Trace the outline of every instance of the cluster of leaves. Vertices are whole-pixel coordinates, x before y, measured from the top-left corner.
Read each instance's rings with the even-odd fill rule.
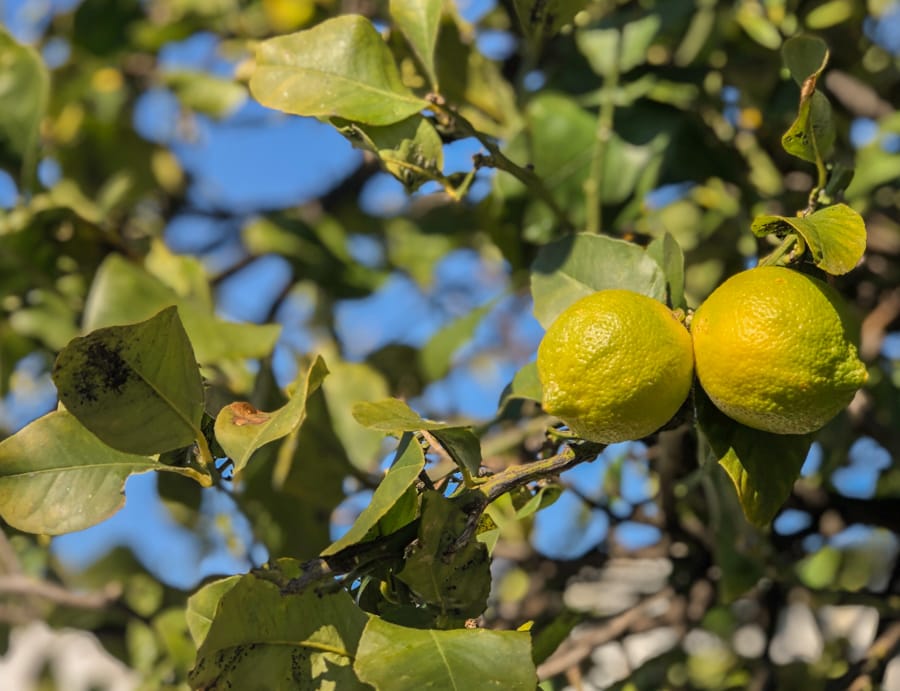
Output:
[[[427,286],[436,263],[454,248],[491,246],[506,259],[515,292],[529,287],[534,314],[543,327],[579,297],[607,287],[628,288],[685,310],[751,256],[772,252],[764,262],[805,262],[830,275],[848,275],[865,253],[866,225],[842,197],[863,209],[872,190],[890,180],[890,167],[851,184],[851,168],[834,163],[839,123],[819,85],[830,56],[823,40],[803,36],[783,42],[783,61],[800,90],[786,88],[778,76],[780,33],[769,20],[704,4],[516,0],[483,21],[520,36],[520,51],[502,66],[478,51],[475,28],[443,0],[392,0],[371,17],[341,13],[330,2],[151,2],[163,23],[134,3],[87,0],[55,29],[63,34],[71,20],[74,58],[53,76],[75,93],[49,88],[49,73],[38,53],[0,32],[4,100],[17,105],[0,114],[0,163],[16,173],[23,195],[0,219],[0,265],[8,324],[0,324],[0,392],[10,390],[11,364],[36,351],[49,357],[60,406],[0,442],[0,518],[30,546],[26,534],[60,535],[94,525],[120,509],[129,476],[156,471],[163,498],[197,516],[199,488],[229,488],[271,559],[261,569],[211,582],[189,596],[157,587],[148,599],[134,593],[148,577],[130,563],[122,608],[102,623],[122,628],[131,662],[153,683],[208,688],[535,688],[537,669],[581,618],[565,611],[540,613],[532,636],[525,617],[496,629],[481,627],[492,593],[491,559],[497,546],[560,496],[559,472],[596,459],[602,448],[566,437],[539,409],[540,389],[532,365],[518,370],[488,424],[424,419],[404,402],[460,364],[458,354],[492,310],[484,304],[450,322],[418,351],[389,346],[354,364],[340,359],[333,314],[336,301],[374,292],[390,271],[403,271]],[[364,218],[352,180],[313,206],[277,211],[243,221],[240,240],[248,261],[274,252],[290,261],[293,282],[282,296],[312,292],[325,332],[320,356],[305,354],[296,380],[283,390],[274,383],[272,360],[280,325],[226,322],[215,314],[216,281],[198,259],[170,253],[161,230],[189,201],[184,174],[170,150],[143,140],[129,127],[135,95],[154,79],[176,94],[186,112],[223,116],[246,96],[242,82],[186,71],[157,71],[142,58],[199,29],[260,41],[245,71],[251,96],[268,108],[325,121],[367,155],[366,176],[378,165],[410,193],[439,190],[406,218]],[[720,601],[728,603],[777,569],[778,560],[758,544],[792,490],[814,438],[770,435],[746,428],[723,416],[697,391],[676,452],[660,459],[684,483],[659,490],[667,527],[698,550],[687,581],[713,561],[721,568]],[[729,75],[747,86],[749,103],[762,103],[756,82],[787,93],[777,111],[785,125],[758,133],[721,115],[722,56],[716,53],[725,21],[744,29]],[[339,540],[329,536],[329,517],[343,498],[347,478],[373,490],[370,501]],[[386,268],[354,263],[346,238],[359,225],[385,245]],[[789,168],[767,136],[817,172],[801,192],[786,190],[777,167]],[[446,171],[445,145],[473,138],[482,149],[466,171]],[[645,199],[664,183],[696,181],[684,197],[655,209]],[[61,165],[63,180],[41,185],[36,162],[50,152]],[[495,169],[490,194],[480,203],[466,197],[485,169]],[[848,421],[829,429],[836,450],[852,438]],[[689,538],[698,519],[716,527],[709,539]],[[761,43],[772,69],[754,81]],[[386,451],[389,469],[376,472]],[[889,395],[894,383],[875,381]],[[90,616],[79,625],[101,628]]]

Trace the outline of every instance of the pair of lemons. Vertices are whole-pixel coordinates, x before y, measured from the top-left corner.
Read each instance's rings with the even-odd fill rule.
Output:
[[[659,429],[674,416],[689,394],[694,372],[711,401],[725,414],[748,427],[779,434],[804,434],[821,428],[847,405],[868,376],[851,335],[851,320],[838,293],[824,282],[784,267],[758,267],[733,276],[714,291],[693,315],[690,334],[678,316],[655,299],[627,290],[604,290],[583,298],[566,309],[548,329],[538,349],[537,368],[544,391],[544,409],[564,421],[577,436],[605,444],[641,438]]]

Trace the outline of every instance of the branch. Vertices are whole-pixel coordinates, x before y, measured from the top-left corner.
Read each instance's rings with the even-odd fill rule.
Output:
[[[54,583],[19,574],[0,576],[0,595],[9,594],[38,597],[60,605],[82,609],[102,609],[121,595],[121,586],[111,584],[101,592],[85,593],[74,592]]]

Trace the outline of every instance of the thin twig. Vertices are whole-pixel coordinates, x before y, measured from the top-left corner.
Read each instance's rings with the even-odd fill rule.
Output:
[[[38,597],[57,604],[82,609],[102,609],[121,595],[121,587],[112,584],[103,591],[88,593],[81,593],[69,590],[52,582],[37,579],[19,574],[0,576],[0,595],[9,594]]]
[[[17,554],[4,530],[0,529],[0,568],[4,574],[18,574],[22,572],[21,564]]]

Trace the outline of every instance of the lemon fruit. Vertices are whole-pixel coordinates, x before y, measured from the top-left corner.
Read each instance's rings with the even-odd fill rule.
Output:
[[[580,299],[561,313],[548,329],[538,348],[537,367],[543,390],[543,407],[547,412],[560,418],[581,438],[603,443],[612,443],[645,437],[668,422],[687,398],[693,377],[693,359],[690,335],[672,311],[655,299],[627,290],[612,289],[601,291]]]
[[[793,270],[781,267],[759,267],[737,274],[720,285],[697,310],[691,323],[697,375],[701,385],[715,405],[729,417],[755,429],[781,434],[801,434],[818,430],[848,405],[857,390],[867,379],[866,369],[858,357],[849,314],[838,293],[825,283]]]

